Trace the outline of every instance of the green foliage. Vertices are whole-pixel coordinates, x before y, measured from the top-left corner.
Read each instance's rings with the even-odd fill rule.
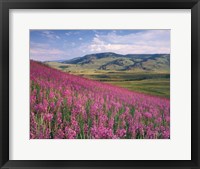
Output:
[[[131,114],[133,118],[135,113],[135,108],[133,106],[130,110],[130,114]]]

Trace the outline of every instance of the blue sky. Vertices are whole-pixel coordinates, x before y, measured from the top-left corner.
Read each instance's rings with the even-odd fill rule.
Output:
[[[170,30],[30,30],[30,58],[34,60],[42,61],[65,60],[83,56],[87,54],[107,52],[113,52],[121,54],[143,54],[170,53]]]

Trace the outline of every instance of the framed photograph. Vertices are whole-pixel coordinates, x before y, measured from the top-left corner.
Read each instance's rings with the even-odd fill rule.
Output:
[[[67,0],[59,1],[51,0],[5,0],[1,0],[1,18],[0,22],[2,42],[0,46],[1,55],[0,60],[1,80],[0,121],[1,125],[0,132],[0,168],[68,168],[72,167],[81,168],[106,168],[110,167],[121,168],[152,168],[156,167],[165,168],[199,168],[200,136],[198,103],[199,99],[199,56],[200,4],[199,0],[166,0],[162,1],[124,0],[107,1],[101,0],[94,1],[84,0],[73,1]]]

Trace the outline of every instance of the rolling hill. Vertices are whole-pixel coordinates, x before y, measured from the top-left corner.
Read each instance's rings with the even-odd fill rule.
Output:
[[[105,53],[101,53],[86,55],[82,57],[75,58],[73,59],[59,62],[63,64],[64,68],[73,68],[76,64],[76,68],[86,69],[107,70],[117,70],[121,71],[126,70],[135,70],[154,71],[158,71],[156,70],[163,71],[169,71],[170,67],[170,55],[168,54],[132,54],[124,55],[109,52]]]
[[[114,53],[101,53],[86,55],[85,56],[68,60],[49,62],[44,63],[49,66],[74,75],[80,76],[94,80],[112,84],[118,86],[126,88],[131,90],[158,96],[163,96],[169,98],[170,94],[170,54],[134,54],[122,55]]]

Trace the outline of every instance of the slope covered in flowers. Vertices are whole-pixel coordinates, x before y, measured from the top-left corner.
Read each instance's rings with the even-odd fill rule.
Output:
[[[84,78],[59,71],[46,66],[41,63],[33,61],[30,61],[30,138],[33,139],[166,139],[170,138],[170,103],[168,99],[152,96],[130,91],[126,89],[95,81]]]

